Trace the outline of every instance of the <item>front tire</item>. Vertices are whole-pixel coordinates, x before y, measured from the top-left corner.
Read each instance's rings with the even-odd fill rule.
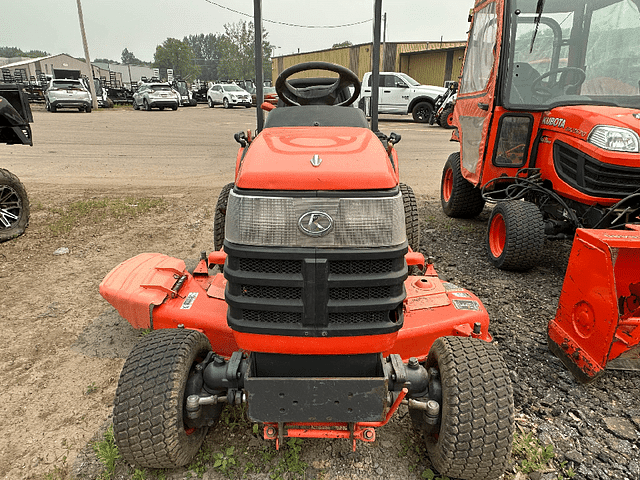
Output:
[[[545,237],[544,230],[544,223],[542,214],[536,205],[529,202],[516,200],[499,202],[494,208],[490,216],[487,230],[486,243],[489,260],[495,267],[505,270],[524,271],[531,269],[541,256]]]
[[[203,359],[212,348],[204,333],[187,329],[163,329],[154,331],[147,335],[136,345],[126,361],[120,376],[114,402],[114,440],[124,460],[144,468],[174,468],[188,464],[198,452],[207,433],[207,428],[188,429],[183,421],[183,412],[187,379],[195,363]]]
[[[143,106],[145,111],[151,111],[151,107],[150,105],[146,99],[144,99],[143,102]]]
[[[234,183],[229,183],[222,188],[218,198],[214,215],[214,248],[216,252],[223,248],[225,235],[225,225],[228,200],[229,195],[234,186]]]
[[[485,202],[482,196],[481,190],[477,188],[470,183],[463,177],[460,166],[460,152],[455,152],[449,156],[443,169],[440,192],[441,194],[441,204],[444,212],[447,216],[455,218],[472,218],[480,214],[484,207]]]
[[[27,194],[25,188],[16,175],[5,169],[0,168],[0,243],[16,237],[24,233],[29,222],[30,211],[30,207]]]
[[[209,96],[208,99],[208,104],[209,108],[214,108],[214,104],[212,99]]]
[[[414,107],[412,111],[413,120],[418,123],[428,123],[433,111],[433,106],[429,102],[424,101],[417,103]]]
[[[495,346],[478,339],[467,337],[440,337],[433,343],[425,367],[439,370],[442,388],[442,396],[439,433],[432,435],[425,434],[426,446],[431,462],[441,475],[468,480],[481,480],[496,479],[504,473],[510,457],[514,428],[514,409],[512,388],[507,368],[502,357]]]
[[[419,252],[420,246],[421,234],[419,224],[419,219],[417,203],[414,193],[411,187],[401,182],[399,186],[403,199],[407,240],[410,248],[415,252]]]
[[[223,108],[228,109],[230,108],[230,106],[229,102],[227,98],[224,98],[223,101]]]

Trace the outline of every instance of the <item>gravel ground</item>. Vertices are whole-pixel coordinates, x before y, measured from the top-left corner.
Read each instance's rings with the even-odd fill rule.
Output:
[[[534,432],[542,444],[554,446],[558,462],[566,461],[576,474],[575,479],[595,480],[600,479],[640,479],[640,372],[607,371],[604,377],[586,386],[577,382],[547,347],[546,336],[547,322],[554,317],[571,246],[569,242],[546,242],[544,255],[534,269],[525,273],[506,272],[492,268],[486,258],[484,239],[490,206],[475,220],[453,220],[443,216],[436,201],[426,203],[420,217],[428,220],[422,239],[423,249],[435,256],[435,264],[440,277],[467,288],[480,297],[489,312],[491,320],[490,329],[511,372],[515,404],[519,425]],[[556,479],[558,473],[550,472],[540,475],[538,471],[529,478]]]

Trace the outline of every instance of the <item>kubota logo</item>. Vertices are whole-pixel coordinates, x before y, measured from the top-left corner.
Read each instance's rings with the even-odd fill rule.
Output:
[[[299,218],[298,225],[301,231],[308,236],[319,237],[326,235],[333,228],[333,220],[327,213],[316,211],[308,212],[304,214]]]
[[[541,122],[543,125],[552,126],[560,128],[564,128],[566,123],[566,119],[562,118],[550,117],[544,117]]]

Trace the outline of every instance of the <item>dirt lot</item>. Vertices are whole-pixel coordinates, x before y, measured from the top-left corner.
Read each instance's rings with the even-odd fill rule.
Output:
[[[73,112],[50,113],[34,106],[33,147],[3,145],[0,165],[16,174],[26,186],[31,200],[31,222],[25,236],[0,245],[0,316],[4,329],[0,372],[0,476],[7,479],[42,478],[46,473],[68,471],[79,453],[109,417],[118,376],[126,356],[137,336],[98,294],[98,286],[103,277],[120,262],[141,252],[160,252],[180,258],[196,258],[201,250],[211,250],[213,209],[220,187],[233,180],[237,146],[232,137],[234,132],[255,128],[255,110],[236,109],[228,111],[201,106],[170,111],[141,112],[128,109],[99,110],[89,114]],[[421,200],[436,198],[443,160],[456,147],[448,143],[450,131],[391,117],[381,123],[381,131],[401,133],[401,179],[412,186]],[[55,255],[59,248],[68,248],[68,253]]]

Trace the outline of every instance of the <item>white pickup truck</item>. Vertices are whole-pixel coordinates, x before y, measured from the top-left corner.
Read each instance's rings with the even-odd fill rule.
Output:
[[[422,85],[407,74],[395,72],[380,72],[378,113],[403,115],[412,114],[414,122],[424,123],[428,122],[433,111],[436,97],[446,92],[445,87]],[[361,97],[357,105],[368,115],[370,114],[371,83],[371,71],[363,75]]]

